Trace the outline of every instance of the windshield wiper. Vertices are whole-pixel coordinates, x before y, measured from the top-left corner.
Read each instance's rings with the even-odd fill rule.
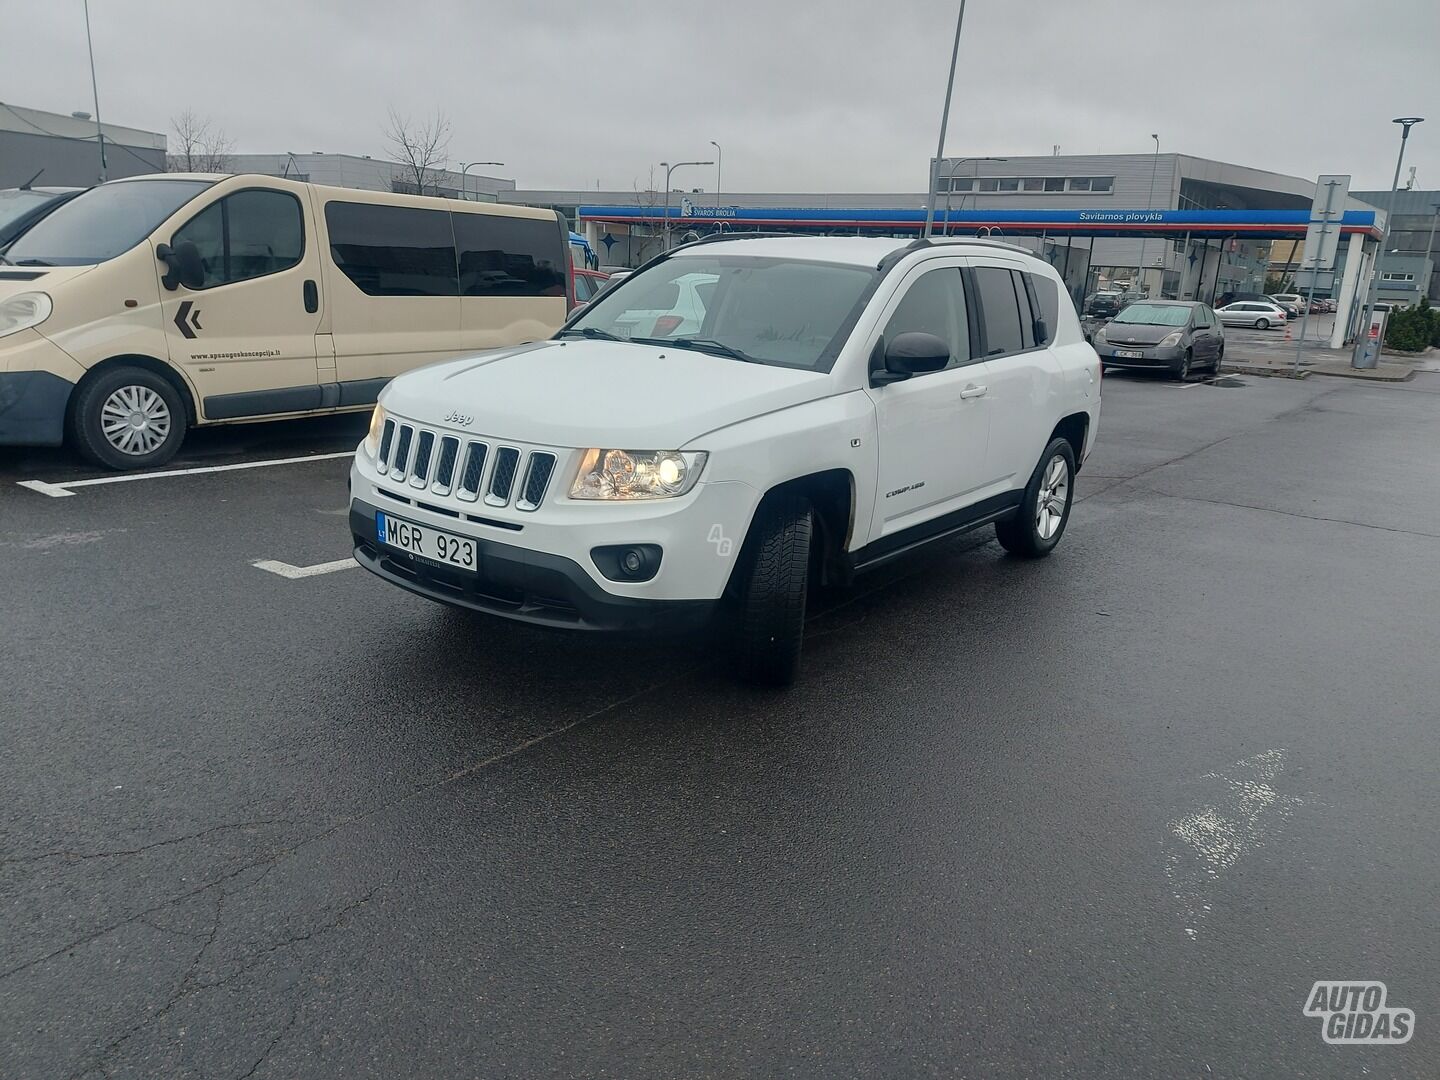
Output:
[[[722,356],[750,363],[763,364],[764,361],[717,340],[705,338],[681,337],[679,338],[632,338],[632,342],[661,346],[670,346]]]
[[[581,328],[569,328],[561,331],[557,336],[562,337],[569,335],[577,335],[592,339],[615,341],[625,340],[605,330],[594,327],[585,327]]]
[[[52,266],[53,264],[47,261],[40,259],[22,259],[12,265],[19,266]]]

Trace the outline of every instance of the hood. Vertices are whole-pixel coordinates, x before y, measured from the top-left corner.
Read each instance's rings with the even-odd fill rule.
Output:
[[[1111,322],[1104,329],[1106,341],[1113,344],[1153,345],[1176,331],[1184,328],[1171,325],[1156,325],[1136,323],[1119,323]]]
[[[94,269],[96,264],[51,267],[13,266],[0,263],[0,300],[19,293],[34,291],[50,292],[53,287],[78,277]]]
[[[401,417],[453,428],[443,420],[453,410],[473,418],[462,430],[493,438],[565,448],[600,446],[642,450],[682,449],[701,435],[744,419],[828,395],[831,383],[826,374],[753,364],[698,352],[626,343],[578,339],[541,342],[428,366],[396,377],[381,396],[383,406]]]

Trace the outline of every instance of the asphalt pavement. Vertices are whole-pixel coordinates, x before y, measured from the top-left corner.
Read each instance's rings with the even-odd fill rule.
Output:
[[[366,422],[356,417],[200,433],[169,471],[314,455],[315,461],[74,487],[63,497],[16,485],[97,477],[61,451],[0,452],[0,792],[0,1077],[673,1077],[802,1076],[1433,1077],[1440,1066],[1440,888],[1435,569],[1440,548],[1440,374],[1396,386],[1234,377],[1218,385],[1107,375],[1099,447],[1078,479],[1079,501],[1056,555],[1032,564],[1003,556],[989,529],[899,564],[823,600],[811,620],[801,681],[785,693],[734,685],[705,642],[565,636],[451,612],[347,567],[345,460]],[[1415,1010],[1415,1037],[1405,1046],[1328,1046],[1303,1004],[1317,979],[1384,980],[1390,1005]],[[252,565],[264,561],[333,571],[286,577]]]

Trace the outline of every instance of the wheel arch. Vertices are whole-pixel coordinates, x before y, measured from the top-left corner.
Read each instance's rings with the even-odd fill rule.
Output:
[[[855,523],[855,476],[847,468],[833,468],[795,477],[778,483],[769,488],[757,503],[748,523],[740,554],[732,566],[727,591],[732,589],[742,573],[753,550],[756,523],[765,509],[783,496],[797,494],[805,496],[812,506],[818,543],[820,579],[825,583],[847,578],[843,555],[849,546]]]
[[[1089,413],[1081,411],[1066,416],[1058,422],[1047,440],[1047,444],[1057,438],[1064,438],[1071,446],[1075,461],[1075,467],[1077,474],[1081,467],[1090,423]]]
[[[149,371],[164,378],[175,387],[185,406],[187,427],[193,427],[199,420],[194,392],[182,374],[169,363],[148,355],[138,354],[121,354],[107,358],[89,368],[76,386],[77,390],[118,367],[132,366]],[[73,417],[74,404],[78,397],[76,392],[72,391],[67,407],[67,424]]]

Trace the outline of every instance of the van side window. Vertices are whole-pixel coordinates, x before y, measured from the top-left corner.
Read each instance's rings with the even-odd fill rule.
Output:
[[[172,238],[172,245],[187,241],[196,244],[204,270],[202,289],[251,279],[283,271],[300,263],[304,250],[303,221],[299,201],[286,192],[253,189],[234,193],[208,206],[178,230]]]
[[[887,343],[898,334],[909,332],[924,332],[938,337],[949,345],[951,358],[947,367],[955,367],[970,360],[968,324],[961,274],[959,268],[940,268],[925,272],[910,285],[885,327],[883,340]]]
[[[459,212],[452,215],[459,265],[460,294],[464,296],[565,296],[568,251],[557,223],[551,220]]]
[[[987,356],[994,356],[1021,351],[1025,347],[1020,308],[1011,271],[1003,268],[981,266],[972,270],[983,315]]]
[[[361,290],[371,296],[457,296],[456,253],[449,212],[400,206],[332,201],[324,206],[332,256],[339,269]]]

